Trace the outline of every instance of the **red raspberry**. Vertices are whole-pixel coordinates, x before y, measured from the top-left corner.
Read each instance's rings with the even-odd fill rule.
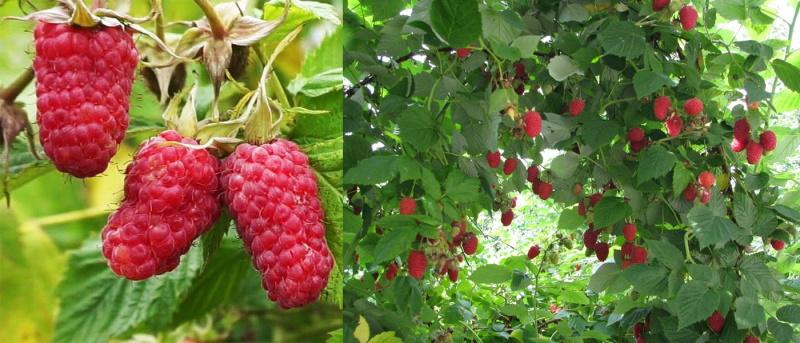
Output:
[[[599,193],[595,193],[589,196],[590,206],[590,207],[594,207],[597,203],[603,199],[603,194]]]
[[[646,341],[645,337],[641,336],[636,338],[636,343],[646,343]]]
[[[743,343],[760,343],[760,339],[758,337],[750,335],[749,335],[744,338]]]
[[[572,100],[569,104],[569,112],[571,116],[576,117],[580,115],[583,111],[585,107],[585,100],[580,98],[577,98]]]
[[[700,202],[703,204],[707,204],[711,199],[711,192],[707,190],[702,190],[701,193],[701,198]]]
[[[704,171],[699,174],[698,178],[698,182],[703,188],[708,189],[709,189],[715,184],[716,180],[715,176],[710,172],[708,171]]]
[[[503,226],[509,226],[513,220],[514,216],[513,210],[509,209],[507,210],[501,214],[501,222]]]
[[[526,134],[530,137],[534,137],[538,136],[541,132],[542,126],[542,119],[540,113],[535,111],[528,111],[523,118],[524,127]]]
[[[536,191],[535,193],[539,196],[541,200],[545,200],[549,199],[550,196],[553,191],[553,185],[547,182],[541,181],[536,184]]]
[[[776,239],[772,239],[770,242],[771,246],[776,250],[779,251],[785,248],[785,242],[781,240]]]
[[[749,123],[745,118],[741,118],[735,122],[733,129],[733,134],[735,138],[741,142],[748,142],[750,138],[750,127]]]
[[[627,242],[628,241],[634,241],[637,233],[637,228],[635,224],[631,223],[628,223],[623,226],[623,234]]]
[[[646,262],[647,258],[647,252],[646,248],[639,246],[635,246],[632,252],[631,259],[632,263],[637,264],[641,264]]]
[[[470,56],[471,52],[471,49],[469,48],[459,48],[457,49],[456,50],[456,55],[460,58],[464,59]]]
[[[461,243],[463,251],[467,255],[472,255],[476,252],[478,243],[478,239],[476,235],[472,233],[466,233]]]
[[[138,60],[138,54],[130,33],[119,27],[82,28],[74,25],[39,22],[34,31],[36,54],[33,66],[36,75],[37,117],[41,145],[57,169],[80,178],[94,176],[105,171],[119,144],[124,137],[128,124],[129,99],[135,70]]]
[[[689,184],[684,190],[682,194],[684,200],[689,202],[694,201],[697,196],[697,193],[696,188],[694,184]]]
[[[594,249],[596,244],[597,244],[597,240],[600,233],[599,231],[596,231],[590,228],[584,232],[583,236],[583,240],[584,246],[588,249]]]
[[[763,147],[757,142],[751,140],[748,144],[746,148],[747,160],[749,164],[753,165],[757,164],[760,160],[763,154]]]
[[[768,130],[763,132],[762,132],[759,138],[759,144],[762,146],[763,150],[768,152],[774,150],[777,144],[777,137],[773,131]]]
[[[644,132],[642,128],[638,127],[633,127],[635,128],[630,129],[627,136],[629,141],[632,142],[640,142],[645,139],[644,138]]]
[[[423,252],[418,250],[414,250],[409,253],[407,262],[408,266],[409,275],[418,280],[422,279],[423,276],[427,267],[427,259]]]
[[[719,311],[714,311],[711,316],[707,319],[707,324],[710,329],[716,333],[720,333],[721,332],[723,328],[725,323],[725,319],[721,314]]]
[[[672,115],[665,123],[668,133],[672,137],[677,137],[680,133],[682,128],[683,122],[680,116],[676,115]]]
[[[641,141],[635,142],[630,142],[630,144],[631,152],[636,153],[638,153],[650,143],[648,139],[647,140],[646,138]]]
[[[390,281],[394,279],[396,277],[398,270],[398,266],[395,262],[391,262],[387,267],[385,274],[386,279]]]
[[[118,210],[111,215],[102,233],[103,253],[111,269],[117,274],[133,280],[140,280],[169,271],[177,267],[181,255],[186,253],[194,240],[211,227],[218,217],[220,209],[219,195],[220,189],[217,176],[220,166],[219,161],[205,150],[193,149],[169,142],[196,144],[193,140],[182,137],[174,131],[165,131],[158,136],[144,142],[126,171],[123,201]]]
[[[539,179],[539,170],[537,166],[533,165],[527,168],[527,179],[528,181],[533,183],[538,181]]]
[[[518,78],[524,78],[526,75],[526,70],[525,65],[521,62],[518,62],[514,63],[515,72],[515,76]]]
[[[697,12],[694,7],[688,5],[681,8],[679,12],[679,16],[680,20],[682,26],[685,31],[690,31],[695,27],[697,22],[698,16]]]
[[[654,116],[659,120],[665,120],[669,112],[671,105],[671,99],[667,96],[659,96],[654,100],[653,104],[653,108]]]
[[[581,216],[585,216],[586,214],[586,208],[585,204],[583,200],[580,200],[578,204],[578,214]]]
[[[734,138],[731,142],[731,147],[732,151],[736,152],[740,152],[744,150],[748,144],[749,142],[748,140],[742,141],[737,138]]]
[[[609,252],[609,247],[608,243],[602,242],[595,244],[594,248],[597,259],[602,262],[606,260],[608,256]]]
[[[415,199],[414,199],[410,197],[404,197],[400,200],[399,204],[399,208],[400,214],[405,215],[412,215],[416,213],[417,204]]]
[[[653,12],[654,11],[660,11],[666,7],[670,4],[670,0],[653,0],[652,5]]]
[[[685,102],[684,106],[684,110],[688,115],[693,117],[698,115],[698,114],[702,112],[704,106],[702,101],[699,99],[695,97],[690,99]]]
[[[457,266],[453,265],[449,266],[449,267],[447,271],[448,277],[449,278],[451,282],[457,282],[458,278],[458,274],[459,270]]]
[[[517,159],[513,157],[512,157],[505,160],[503,168],[503,171],[505,175],[509,175],[513,173],[513,172],[516,168],[517,164]]]
[[[280,139],[261,145],[240,144],[223,162],[223,171],[220,179],[225,193],[225,201],[231,215],[236,221],[238,233],[244,242],[246,250],[251,254],[253,263],[261,274],[263,287],[268,291],[269,298],[284,308],[303,306],[316,300],[326,285],[333,261],[325,239],[324,213],[318,195],[317,181],[314,172],[308,164],[308,158],[295,143]]]
[[[635,250],[636,246],[634,243],[628,242],[626,242],[622,244],[621,249],[622,258],[625,260],[629,260],[631,259],[633,255],[633,251]]]
[[[501,157],[499,150],[494,152],[488,152],[486,156],[487,161],[488,165],[492,168],[496,168],[499,166]]]
[[[633,328],[633,336],[637,338],[642,336],[646,330],[646,327],[644,323],[640,322],[638,323],[636,323]]]
[[[540,249],[538,245],[534,245],[530,247],[527,253],[527,257],[530,259],[533,259],[537,257],[540,253]]]

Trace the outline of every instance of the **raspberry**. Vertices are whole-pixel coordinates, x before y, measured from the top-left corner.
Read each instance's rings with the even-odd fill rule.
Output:
[[[41,144],[57,169],[80,178],[94,176],[105,171],[119,144],[124,137],[128,124],[129,99],[136,66],[138,62],[138,54],[130,33],[119,27],[82,28],[74,25],[39,22],[34,31],[36,51],[33,67],[36,76],[37,116]]]
[[[710,329],[716,333],[720,333],[724,327],[725,319],[720,313],[719,311],[714,311],[711,316],[707,318],[707,324]]]
[[[628,241],[634,241],[637,233],[637,228],[635,224],[631,223],[628,223],[623,226],[623,234],[627,242]]]
[[[471,52],[471,49],[469,48],[459,48],[457,49],[456,50],[456,55],[460,58],[464,59],[470,56]]]
[[[750,335],[749,335],[744,338],[743,343],[760,343],[760,339],[758,337]]]
[[[698,17],[697,12],[694,7],[688,5],[681,8],[679,12],[679,18],[682,26],[685,31],[689,31],[693,29],[696,25]]]
[[[631,255],[631,259],[632,263],[637,264],[641,264],[646,262],[647,258],[647,252],[646,248],[639,246],[635,246],[633,250]]]
[[[671,137],[675,137],[679,135],[681,131],[683,123],[682,119],[677,115],[672,115],[665,123],[668,133]]]
[[[478,240],[477,236],[472,233],[466,233],[461,243],[463,251],[467,255],[472,255],[477,251]]]
[[[625,242],[621,247],[621,250],[622,256],[624,260],[628,260],[632,258],[633,252],[634,251],[636,247],[634,243],[629,242]]]
[[[391,262],[387,267],[385,274],[386,279],[390,281],[394,279],[396,277],[398,270],[398,266],[395,262]]]
[[[627,135],[629,141],[632,142],[641,142],[644,138],[644,133],[643,129],[639,127],[631,128]]]
[[[280,138],[262,145],[241,144],[224,160],[222,174],[220,178],[225,194],[225,201],[231,215],[235,220],[238,232],[256,268],[261,273],[262,285],[268,292],[269,298],[285,308],[302,306],[316,300],[326,285],[333,261],[325,239],[324,213],[318,195],[317,181],[314,172],[308,164],[308,158],[295,143]]]
[[[640,322],[638,323],[636,323],[633,328],[633,336],[637,338],[642,336],[646,330],[646,327],[644,323]]]
[[[733,129],[733,134],[735,138],[741,142],[748,142],[750,138],[750,127],[749,123],[745,118],[741,118],[735,122]]]
[[[494,152],[488,152],[486,156],[487,161],[488,165],[492,168],[496,168],[499,166],[501,157],[499,150]]]
[[[609,252],[609,247],[608,243],[602,242],[601,243],[597,243],[594,248],[597,259],[602,262],[606,260],[608,256]]]
[[[654,11],[660,11],[662,10],[669,5],[670,1],[671,0],[653,0],[652,5],[653,12]]]
[[[517,159],[513,157],[512,157],[505,160],[503,168],[503,171],[505,175],[509,175],[513,173],[513,172],[516,168],[517,164]]]
[[[581,216],[585,216],[586,214],[586,208],[585,204],[583,200],[580,200],[578,204],[578,214]]]
[[[527,168],[527,181],[531,182],[533,183],[538,181],[539,179],[539,170],[537,166],[533,165]]]
[[[771,246],[777,251],[784,249],[785,243],[784,241],[776,239],[772,239],[770,242]]]
[[[538,245],[534,245],[530,247],[527,253],[527,257],[530,259],[533,259],[537,257],[540,253],[540,249]]]
[[[403,197],[400,201],[399,206],[399,210],[402,215],[412,215],[416,213],[417,203],[416,205],[416,200],[410,197]]]
[[[695,97],[690,99],[685,102],[684,106],[684,110],[688,115],[693,117],[698,115],[698,114],[702,112],[704,105],[703,107],[703,102],[699,99]]]
[[[218,217],[220,209],[219,195],[220,189],[217,176],[220,166],[219,161],[205,150],[192,149],[167,142],[197,143],[193,140],[184,138],[173,131],[166,131],[143,143],[126,170],[123,202],[117,211],[111,215],[102,232],[103,254],[114,273],[132,280],[140,280],[169,271],[177,267],[180,257],[188,251],[193,241],[210,228]]]
[[[775,133],[772,131],[769,130],[762,132],[759,138],[759,144],[762,146],[763,150],[768,152],[774,150],[777,144],[777,139]]]
[[[659,96],[654,100],[653,105],[653,109],[654,115],[657,119],[662,121],[665,120],[669,112],[671,105],[671,101],[669,97],[665,96]]]
[[[542,126],[542,119],[540,113],[535,111],[528,111],[523,118],[524,127],[526,134],[530,137],[534,137],[538,136],[541,132]]]
[[[590,206],[590,207],[594,207],[597,203],[603,199],[603,194],[599,193],[595,193],[589,196]]]
[[[535,193],[538,195],[541,200],[548,200],[553,190],[553,185],[547,182],[541,181],[536,184],[536,189]]]
[[[449,266],[449,267],[447,271],[448,277],[449,278],[451,282],[457,282],[458,278],[458,274],[459,270],[457,266],[453,265]]]
[[[731,142],[730,148],[731,146],[732,151],[736,152],[740,152],[744,150],[748,144],[749,142],[748,140],[742,141],[737,138],[734,138]]]
[[[594,249],[600,232],[594,230],[590,228],[585,231],[583,235],[583,240],[584,246],[588,249]]]
[[[513,220],[514,216],[513,210],[509,209],[507,210],[501,214],[501,222],[503,226],[509,226]]]
[[[754,141],[750,141],[746,148],[747,160],[749,164],[753,165],[757,164],[760,160],[762,156],[763,152],[763,147],[758,143]]]
[[[698,182],[703,188],[708,189],[709,189],[715,184],[716,180],[715,176],[710,172],[708,171],[704,171],[699,174],[698,178]]]
[[[646,138],[641,141],[635,142],[630,142],[631,151],[634,153],[638,153],[639,152],[645,147],[649,144],[649,142]]]
[[[701,194],[701,198],[700,202],[703,204],[707,204],[711,199],[711,192],[710,192],[707,190],[702,190]]]
[[[585,100],[580,98],[577,98],[572,100],[569,104],[569,112],[571,116],[576,117],[580,115],[583,111],[585,107]]]
[[[418,280],[422,279],[423,276],[427,267],[427,259],[423,252],[416,250],[412,250],[409,254],[407,262],[408,266],[409,275]]]
[[[636,343],[646,343],[646,339],[642,336],[636,338]]]

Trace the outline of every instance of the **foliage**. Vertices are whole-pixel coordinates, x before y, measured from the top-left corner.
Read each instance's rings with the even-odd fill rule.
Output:
[[[798,187],[796,182],[798,143],[796,115],[800,102],[796,87],[800,62],[790,43],[800,3],[793,2],[675,1],[661,12],[654,12],[649,1],[478,1],[424,0],[400,2],[349,0],[345,14],[345,182],[350,206],[345,213],[345,341],[356,342],[390,332],[408,342],[438,341],[635,341],[631,329],[639,322],[647,327],[643,336],[648,342],[741,342],[748,333],[768,341],[788,342],[798,340],[796,321],[790,319],[800,296],[797,261]],[[734,122],[745,117],[756,135],[768,129],[778,134],[778,147],[756,164],[748,164],[744,153],[734,153],[730,147]],[[639,228],[635,244],[647,252],[645,263],[633,264],[621,254],[622,226],[629,221]],[[653,101],[658,96],[670,96],[675,118],[683,118],[680,133],[669,135],[664,124],[653,115]],[[715,185],[703,196],[686,201],[682,193],[705,169],[716,175]],[[599,230],[599,242],[609,242],[612,252],[603,264],[581,240],[588,227]],[[420,281],[408,275],[406,258],[413,249],[426,252],[428,269]],[[476,255],[465,255],[458,226],[463,219],[481,242]],[[683,3],[695,6],[701,19],[693,30],[683,30],[676,17]],[[519,161],[510,174],[488,165],[487,153],[497,151]],[[542,114],[541,133],[529,138],[523,118],[532,109]],[[705,323],[714,310],[726,317],[723,331],[715,334]],[[402,196],[416,199],[417,209],[414,215],[400,215],[397,207]],[[695,96],[705,104],[701,115],[687,116],[683,104]],[[531,188],[546,181],[555,189],[546,201],[531,194]],[[642,127],[647,143],[637,147],[627,140],[628,130]],[[585,99],[585,109],[577,115],[569,115],[572,99]],[[499,226],[500,213],[514,212],[515,224]],[[539,244],[542,253],[531,261],[525,256],[531,244]],[[787,247],[778,253],[770,247],[770,240],[785,240]],[[538,166],[540,176],[527,183],[527,167]],[[454,265],[460,272],[456,282],[446,280]],[[396,278],[388,273],[391,263],[401,266]]]

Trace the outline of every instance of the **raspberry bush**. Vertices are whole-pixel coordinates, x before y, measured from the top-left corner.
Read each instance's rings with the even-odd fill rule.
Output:
[[[349,201],[345,216],[345,341],[362,342],[398,337],[410,342],[492,341],[687,342],[797,341],[800,319],[796,225],[800,222],[797,176],[800,65],[794,41],[798,2],[673,1],[475,1],[438,0],[394,2],[350,0],[346,12],[345,76],[345,185]],[[467,235],[475,238],[476,246],[463,247]],[[407,211],[407,198],[415,199],[415,211]],[[458,270],[455,277],[441,271]]]

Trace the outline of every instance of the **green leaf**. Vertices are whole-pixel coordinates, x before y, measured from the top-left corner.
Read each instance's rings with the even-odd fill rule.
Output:
[[[793,304],[789,304],[791,305],[786,305],[778,309],[776,313],[777,318],[782,321],[796,324],[800,323],[800,306]]]
[[[640,153],[640,158],[639,165],[637,169],[637,183],[640,185],[647,181],[664,175],[672,170],[677,160],[673,153],[660,145],[654,145]]]
[[[594,216],[594,226],[598,228],[603,228],[621,221],[632,214],[632,210],[624,198],[616,197],[612,197],[604,197],[601,201],[597,203],[593,210]]]
[[[666,288],[666,278],[668,273],[667,269],[659,265],[637,264],[626,269],[622,274],[634,287],[635,290],[644,295],[652,295],[657,294]]]
[[[21,134],[12,142],[9,156],[8,171],[8,189],[4,190],[4,184],[0,181],[0,199],[4,199],[4,191],[10,192],[22,186],[28,182],[53,170],[54,166],[47,159],[39,160],[29,151],[28,144],[28,140],[24,138],[24,134]],[[45,156],[40,150],[37,153],[39,157]],[[5,175],[0,175],[1,178]]]
[[[559,21],[563,23],[570,22],[584,22],[590,18],[590,16],[586,9],[580,4],[576,4],[570,3],[564,7],[560,14]]]
[[[550,60],[547,68],[550,75],[553,79],[560,82],[565,80],[569,77],[573,75],[583,75],[583,72],[579,69],[577,64],[569,57],[565,55],[559,55],[554,57]]]
[[[469,279],[478,284],[494,284],[503,283],[511,280],[513,274],[511,269],[505,266],[494,264],[487,264],[479,267],[469,276]]]
[[[654,240],[646,240],[646,244],[650,253],[656,259],[671,269],[681,269],[684,265],[684,260],[683,253],[676,247],[667,241],[661,240],[662,241]]]
[[[453,47],[465,47],[477,40],[481,33],[481,15],[478,9],[478,4],[476,0],[434,0],[431,2],[430,13],[431,23],[434,31],[439,38]]]
[[[520,58],[530,58],[534,57],[538,44],[542,37],[543,36],[537,35],[525,35],[517,38],[512,42],[510,46],[517,49],[520,53]]]
[[[412,106],[405,110],[400,116],[397,121],[400,131],[400,135],[404,141],[410,144],[420,150],[427,150],[436,141],[438,124],[436,122],[432,114],[420,106]]]
[[[580,216],[577,211],[577,208],[573,207],[574,208],[567,208],[562,211],[559,217],[558,224],[558,230],[563,231],[573,231],[580,227],[584,222],[584,217]]]
[[[617,279],[621,272],[620,268],[614,263],[604,263],[598,268],[592,276],[587,287],[591,290],[596,293],[600,293],[604,291],[613,282]]]
[[[673,188],[673,193],[676,195],[680,195],[691,182],[692,184],[694,177],[690,171],[681,163],[676,163],[673,170],[673,180],[672,184]]]
[[[738,225],[746,228],[751,227],[755,224],[758,213],[758,210],[755,206],[752,200],[745,192],[741,191],[737,187],[737,191],[734,193],[733,210],[734,217]]]
[[[666,75],[648,70],[640,70],[633,76],[633,82],[635,91],[638,98],[642,98],[651,94],[657,91],[663,87],[674,87],[677,83],[672,80]]]
[[[794,337],[793,331],[792,327],[788,324],[777,321],[775,318],[769,318],[767,322],[769,331],[777,338],[777,342],[782,343],[787,343],[791,342]]]
[[[573,290],[565,289],[560,291],[558,296],[559,302],[583,305],[589,304],[590,302],[589,298],[582,292],[577,291]]]
[[[742,276],[743,277],[758,287],[763,292],[775,292],[781,290],[781,286],[772,274],[772,273],[768,266],[757,257],[752,255],[749,255],[742,257],[739,263],[739,270]]]
[[[632,59],[641,56],[644,52],[647,45],[644,36],[643,30],[630,21],[617,21],[611,23],[599,33],[599,41],[604,50],[609,54],[625,58]]]
[[[736,309],[735,314],[735,319],[738,329],[748,329],[756,326],[762,323],[766,318],[764,308],[754,299],[743,297],[738,297],[734,303]]]
[[[572,151],[568,151],[561,155],[555,157],[551,162],[551,166],[550,171],[557,177],[561,179],[566,179],[571,177],[575,172],[578,166],[580,160],[580,156]]]
[[[342,80],[343,76],[342,72],[342,68],[334,68],[309,77],[299,75],[288,84],[287,90],[294,95],[301,94],[310,97],[315,97],[326,94],[330,92],[338,90],[342,88]]]
[[[185,297],[198,274],[202,264],[202,247],[194,247],[182,258],[179,266],[169,273],[143,281],[132,281],[118,277],[112,273],[100,251],[101,244],[96,241],[88,241],[82,248],[72,253],[69,259],[66,274],[57,291],[61,304],[56,325],[55,342],[93,342],[106,341],[135,327],[149,325],[155,328],[166,328],[178,308],[181,299]]]
[[[776,205],[772,207],[779,216],[783,218],[796,224],[800,224],[800,212],[792,208],[782,205]]]
[[[678,329],[680,329],[699,321],[704,320],[714,312],[719,304],[719,294],[708,288],[703,282],[695,281],[690,281],[683,285],[677,295],[676,300],[678,308],[678,318],[679,322]]]
[[[378,263],[384,262],[392,259],[398,256],[410,247],[417,234],[418,231],[406,229],[393,229],[393,230],[386,232],[380,239],[375,247],[375,262]]]
[[[348,184],[368,185],[372,185],[386,182],[394,178],[396,172],[395,163],[397,156],[373,156],[360,161],[356,166],[348,170],[344,177],[344,182]]]
[[[689,225],[693,228],[701,249],[711,245],[721,244],[737,238],[739,229],[734,223],[727,218],[718,216],[713,213],[712,209],[706,206],[696,206],[688,213],[687,217],[689,221]]]
[[[393,331],[389,331],[387,332],[383,332],[371,338],[367,343],[403,343],[403,340],[397,337]],[[391,2],[390,0],[386,2]],[[383,2],[385,1],[380,1]]]
[[[373,14],[374,20],[381,20],[390,19],[398,15],[405,7],[405,2],[399,1],[369,0],[371,1],[362,1],[361,3],[368,6],[371,10]]]
[[[445,181],[445,192],[448,197],[456,201],[465,202],[469,202],[477,200],[479,194],[479,180],[475,178],[470,178],[461,171],[453,168]]]
[[[783,60],[775,59],[772,63],[773,68],[777,76],[783,83],[787,88],[793,90],[791,91],[800,92],[800,68],[797,67]]]
[[[318,19],[325,20],[334,24],[341,24],[341,19],[338,17],[336,8],[332,5],[315,1],[311,1],[293,0],[286,19],[283,23],[279,25],[266,37],[260,41],[259,45],[262,56],[269,56],[279,42],[291,32],[299,26],[311,21]],[[262,18],[266,20],[277,20],[283,15],[284,9],[284,0],[277,1],[268,1],[264,6]]]
[[[433,172],[428,169],[423,167],[421,171],[422,178],[421,179],[423,188],[428,196],[433,199],[438,199],[442,196],[441,191],[441,186],[439,182]]]

